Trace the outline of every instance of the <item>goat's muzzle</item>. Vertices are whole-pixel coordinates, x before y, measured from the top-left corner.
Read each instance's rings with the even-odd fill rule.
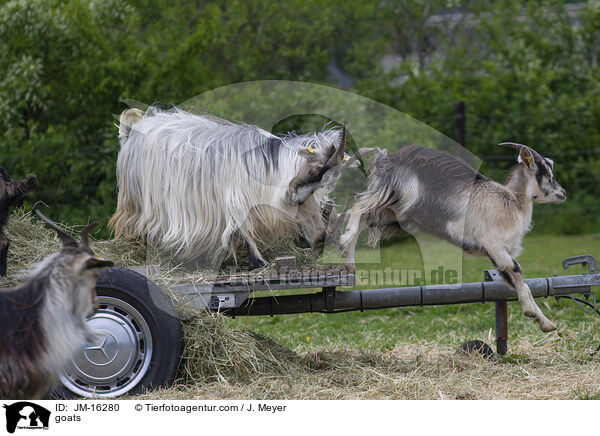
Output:
[[[555,204],[559,204],[565,201],[567,197],[566,194],[566,192],[564,188],[561,188],[560,191],[556,192],[554,195],[556,200],[552,202]]]

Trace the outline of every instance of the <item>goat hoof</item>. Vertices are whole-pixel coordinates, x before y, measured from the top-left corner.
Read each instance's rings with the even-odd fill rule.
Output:
[[[251,263],[251,269],[256,269],[261,268],[267,266],[267,263],[264,262],[259,260],[260,261],[252,262]]]
[[[542,321],[543,320],[536,319],[536,321],[540,324],[540,328],[542,332],[547,333],[553,331],[557,329],[555,324],[548,320],[547,319]]]

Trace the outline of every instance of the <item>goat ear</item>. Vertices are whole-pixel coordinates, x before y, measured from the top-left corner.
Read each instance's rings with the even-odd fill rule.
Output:
[[[351,156],[347,159],[344,156],[344,162],[342,168],[354,168],[358,167],[362,164],[359,159],[368,153],[375,152],[381,153],[385,155],[388,154],[386,150],[376,147],[363,147],[358,149],[355,154]]]
[[[306,147],[302,147],[298,149],[298,154],[305,157],[309,158],[315,155],[315,148],[311,145],[310,145]]]
[[[343,168],[358,168],[361,164],[360,160],[351,158],[353,157],[346,154],[344,155],[343,164]]]
[[[526,147],[522,147],[520,150],[518,158],[518,162],[524,164],[527,168],[531,169],[532,168],[534,164],[534,160],[533,155],[530,150]]]

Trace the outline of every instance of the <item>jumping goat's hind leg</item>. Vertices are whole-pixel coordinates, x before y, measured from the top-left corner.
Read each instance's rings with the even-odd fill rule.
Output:
[[[346,261],[346,265],[354,265],[354,258],[356,243],[361,232],[365,227],[365,220],[362,213],[358,212],[358,208],[354,205],[346,228],[346,232],[340,237],[339,243],[342,250],[342,255]]]
[[[516,289],[519,301],[522,306],[524,315],[533,319],[539,324],[540,328],[543,332],[548,332],[556,330],[556,326],[545,316],[535,302],[528,285],[524,281],[522,271],[519,264],[506,252],[499,252],[493,253],[488,250],[489,256],[492,262],[496,267],[501,275],[508,284]]]

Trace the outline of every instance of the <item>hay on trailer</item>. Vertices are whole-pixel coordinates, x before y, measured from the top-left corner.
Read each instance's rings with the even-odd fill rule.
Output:
[[[62,244],[54,231],[50,229],[34,214],[20,208],[13,210],[6,229],[6,231],[11,241],[8,263],[8,272],[5,282],[0,282],[2,286],[12,285],[21,280],[32,265],[40,261],[45,257],[61,248]],[[92,247],[96,253],[105,258],[113,260],[116,264],[127,266],[142,265],[146,256],[146,248],[141,244],[133,242],[101,241],[92,241]],[[71,227],[62,225],[64,229],[77,237],[78,230],[83,227]]]
[[[192,270],[184,265],[169,262],[157,248],[143,242],[115,240],[96,240],[92,238],[91,246],[98,255],[114,261],[116,265],[128,267],[157,264],[162,264],[161,278],[170,282],[200,283],[213,281],[218,276],[230,277],[235,274],[251,279],[255,279],[274,272],[274,264],[249,271],[247,259],[242,257],[238,265],[231,259],[224,263],[218,271],[205,269]],[[7,276],[23,278],[19,272],[60,248],[61,244],[55,233],[43,224],[32,212],[17,208],[12,213],[6,231],[11,240],[9,267],[10,272]],[[281,256],[295,256],[299,268],[322,265],[312,250],[297,247],[291,238],[285,238],[278,241],[263,253],[270,258]],[[62,225],[64,229],[76,236],[81,226],[73,227]]]

